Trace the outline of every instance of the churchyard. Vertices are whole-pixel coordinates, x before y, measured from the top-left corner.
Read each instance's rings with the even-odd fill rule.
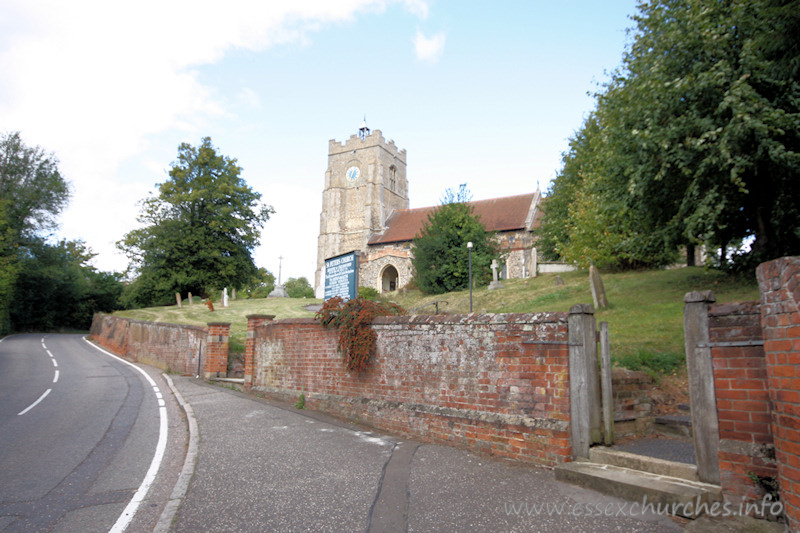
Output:
[[[732,278],[719,272],[695,267],[678,269],[603,273],[602,277],[609,304],[609,308],[596,311],[596,320],[609,322],[612,358],[617,365],[659,373],[679,373],[685,358],[683,343],[683,297],[685,293],[698,290],[713,290],[718,302],[757,300],[759,296],[755,279]],[[559,274],[564,285],[556,285],[556,275],[549,274],[526,280],[503,280],[503,288],[494,291],[480,286],[473,291],[473,310],[477,313],[519,313],[553,311],[567,311],[575,304],[592,302],[588,271],[576,271]],[[281,298],[230,299],[228,308],[224,308],[219,300],[214,301],[215,311],[211,312],[201,301],[189,306],[185,299],[181,309],[177,305],[133,310],[119,311],[116,315],[140,320],[204,326],[209,322],[231,322],[232,349],[243,348],[246,332],[246,316],[250,314],[276,315],[276,319],[314,317],[314,311],[305,308],[310,305],[321,304],[321,300]],[[389,293],[388,298],[414,314],[434,314],[437,301],[440,313],[459,314],[469,312],[469,291],[461,291],[438,295],[425,295],[414,288]]]

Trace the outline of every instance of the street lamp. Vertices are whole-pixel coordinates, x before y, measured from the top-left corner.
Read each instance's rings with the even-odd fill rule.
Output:
[[[469,260],[469,281],[468,279],[469,287],[469,302],[470,300],[469,312],[472,313],[473,311],[473,306],[472,283],[472,252],[473,244],[470,240],[467,244]]]

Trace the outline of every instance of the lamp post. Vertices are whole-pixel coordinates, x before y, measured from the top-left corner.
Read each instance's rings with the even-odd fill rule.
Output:
[[[471,314],[473,311],[473,306],[472,283],[472,252],[473,244],[470,240],[467,244],[469,260],[469,278],[468,282],[469,286],[469,299],[470,303],[469,310]]]

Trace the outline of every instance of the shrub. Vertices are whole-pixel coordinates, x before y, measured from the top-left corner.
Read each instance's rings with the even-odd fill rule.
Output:
[[[358,289],[358,297],[361,299],[373,301],[377,301],[381,298],[379,292],[375,289],[371,287],[360,286]]]

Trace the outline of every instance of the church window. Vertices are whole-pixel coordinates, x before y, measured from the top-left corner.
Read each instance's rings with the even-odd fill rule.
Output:
[[[396,168],[393,164],[389,168],[389,188],[392,192],[396,190]]]

